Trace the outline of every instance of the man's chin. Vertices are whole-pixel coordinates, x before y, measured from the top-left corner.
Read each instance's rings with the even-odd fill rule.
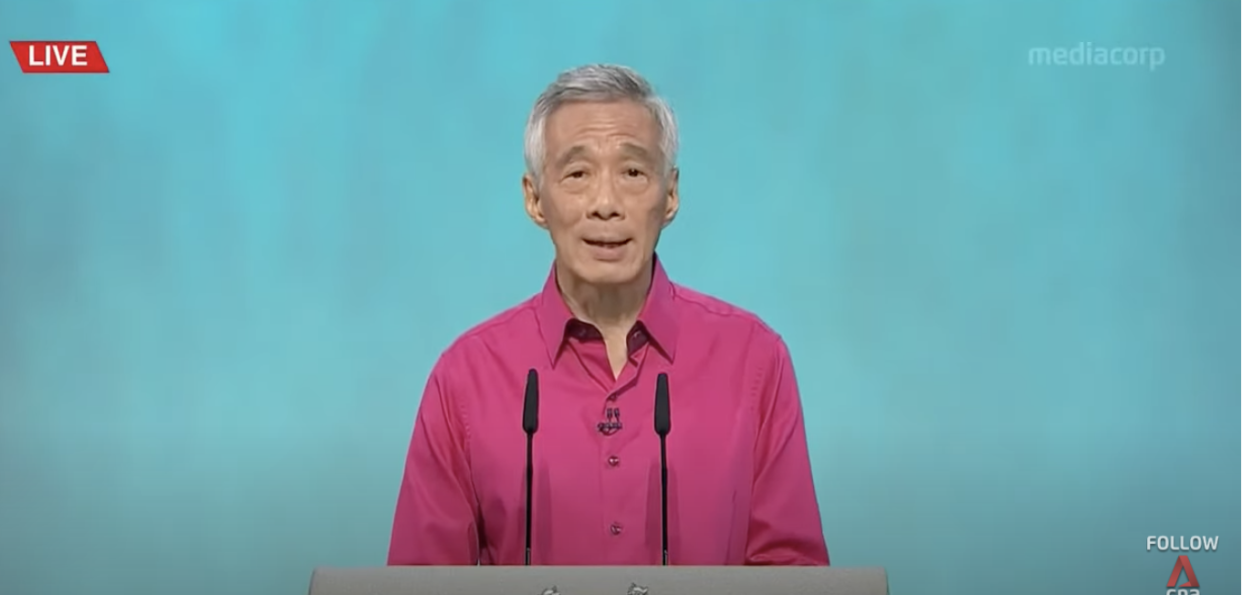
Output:
[[[641,267],[633,263],[625,262],[587,262],[576,268],[574,273],[582,282],[599,287],[622,286],[633,283],[638,278]]]

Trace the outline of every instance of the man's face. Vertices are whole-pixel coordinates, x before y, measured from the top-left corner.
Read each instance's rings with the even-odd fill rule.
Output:
[[[583,102],[564,105],[551,114],[546,123],[544,167],[537,184],[528,174],[523,181],[526,209],[533,221],[550,232],[560,266],[583,282],[596,285],[619,285],[636,280],[647,268],[663,228],[673,220],[678,208],[677,171],[665,176],[664,157],[660,151],[658,122],[644,106],[634,102],[595,103]]]

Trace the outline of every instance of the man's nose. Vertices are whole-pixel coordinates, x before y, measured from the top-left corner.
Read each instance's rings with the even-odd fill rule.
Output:
[[[590,212],[591,217],[606,220],[622,216],[621,205],[614,188],[608,183],[604,183],[595,195]]]

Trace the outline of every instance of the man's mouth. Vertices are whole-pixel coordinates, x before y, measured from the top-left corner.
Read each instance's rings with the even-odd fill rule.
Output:
[[[584,241],[589,245],[604,248],[618,248],[629,243],[630,239],[618,240],[605,240],[585,239]]]

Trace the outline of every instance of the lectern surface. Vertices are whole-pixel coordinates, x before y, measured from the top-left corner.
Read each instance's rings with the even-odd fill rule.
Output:
[[[882,568],[791,567],[562,567],[542,566],[520,567],[455,567],[322,568],[314,570],[309,595],[888,595],[887,578]]]

